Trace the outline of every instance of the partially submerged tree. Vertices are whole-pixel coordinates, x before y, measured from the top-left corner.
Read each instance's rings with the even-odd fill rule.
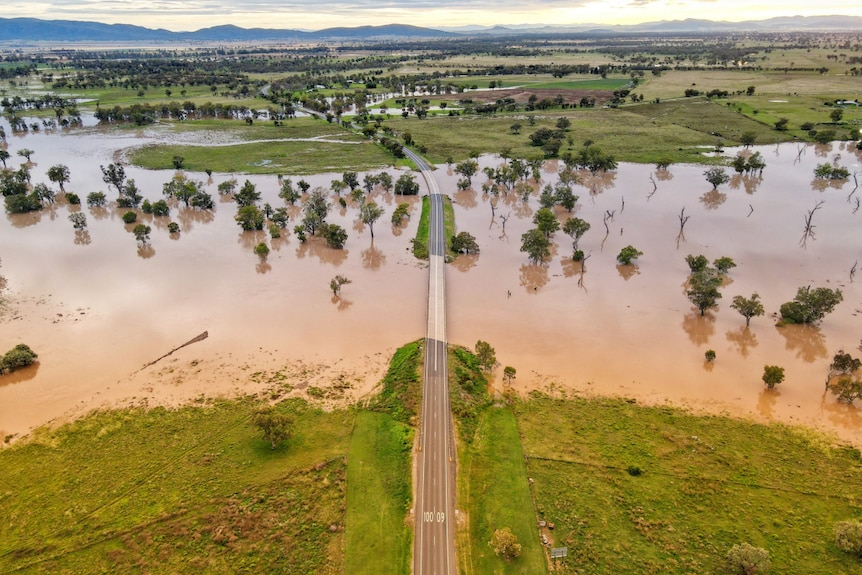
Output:
[[[247,205],[239,208],[234,219],[238,224],[245,231],[262,230],[265,222],[265,217],[262,211],[255,205]]]
[[[75,213],[69,214],[68,219],[72,222],[74,230],[82,231],[87,228],[87,220],[86,215],[82,212],[73,212]]]
[[[559,230],[560,226],[556,216],[549,208],[541,208],[534,214],[533,223],[537,225],[537,229],[542,232],[548,239],[555,231]]]
[[[639,257],[643,255],[643,253],[632,246],[628,245],[621,250],[617,257],[620,264],[625,265],[630,265],[633,259],[637,259]]]
[[[695,256],[690,254],[685,257],[685,260],[688,265],[691,272],[694,273],[702,271],[708,267],[709,263],[707,258],[703,255],[699,255]]]
[[[334,296],[340,296],[340,293],[342,286],[352,283],[352,281],[346,277],[340,274],[332,278],[330,282],[330,288],[332,291]]]
[[[821,321],[827,314],[832,312],[837,304],[843,301],[843,296],[840,289],[818,288],[811,289],[810,285],[798,288],[797,294],[793,301],[787,302],[780,307],[780,314],[783,321],[787,323],[810,324]]]
[[[5,353],[0,359],[0,374],[8,373],[28,366],[34,363],[38,357],[36,353],[27,345],[22,343],[17,345],[13,348]]]
[[[48,169],[47,174],[50,181],[58,184],[62,193],[65,193],[64,184],[70,181],[70,170],[66,165],[58,164]]]
[[[738,295],[734,297],[730,307],[740,313],[746,320],[746,326],[750,326],[750,318],[763,315],[765,311],[764,307],[760,301],[760,297],[758,293],[754,292],[750,298],[745,298],[744,296]]]
[[[844,403],[851,404],[862,396],[862,380],[857,379],[849,376],[845,376],[839,378],[836,382],[830,383],[829,388],[838,401]]]
[[[562,228],[563,232],[571,237],[573,241],[573,251],[577,252],[579,249],[579,241],[590,228],[590,224],[581,218],[573,217],[569,217],[564,223]]]
[[[532,263],[540,263],[550,256],[550,239],[536,227],[521,235],[522,242],[520,251],[527,253],[529,258]]]
[[[718,307],[717,300],[722,297],[719,288],[722,282],[721,276],[714,268],[705,268],[690,275],[686,294],[689,299],[698,309],[702,317],[706,310]]]
[[[487,371],[492,370],[497,364],[496,354],[494,348],[487,342],[480,340],[478,340],[475,347],[475,353],[478,363]]]
[[[373,224],[384,214],[384,209],[376,204],[375,202],[365,202],[360,209],[360,220],[365,224],[369,226],[370,233],[372,240],[374,237],[374,233]]]
[[[763,381],[769,389],[774,389],[776,385],[782,383],[785,378],[784,368],[772,365],[765,365],[762,377]]]
[[[347,231],[337,224],[333,224],[323,223],[320,227],[319,231],[321,236],[323,236],[329,246],[335,249],[343,249],[348,237]]]
[[[475,237],[471,234],[465,231],[459,233],[452,237],[451,244],[451,249],[453,252],[466,254],[473,253],[479,253],[479,247]]]
[[[394,190],[397,195],[417,195],[419,192],[419,185],[412,174],[405,173],[399,177],[395,184]]]
[[[705,178],[713,187],[713,189],[717,189],[721,185],[726,183],[730,180],[730,176],[726,173],[724,169],[720,167],[713,167],[706,170],[704,173]]]
[[[737,266],[731,257],[724,256],[712,261],[715,268],[720,274],[725,275],[729,272],[729,270]]]
[[[509,366],[505,366],[503,372],[503,378],[504,382],[510,385],[515,378],[517,371],[515,367]]]
[[[137,242],[142,245],[146,245],[149,240],[151,231],[151,227],[145,224],[139,223],[133,229],[133,234],[135,237]]]

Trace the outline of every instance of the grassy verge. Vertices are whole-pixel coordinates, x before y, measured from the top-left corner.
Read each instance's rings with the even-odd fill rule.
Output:
[[[466,575],[481,574],[538,574],[547,572],[547,563],[539,538],[534,507],[531,498],[516,420],[511,410],[505,407],[493,406],[484,410],[472,442],[462,451],[459,479],[459,506],[465,510],[468,525],[459,541],[459,557],[461,561],[461,572]],[[496,556],[488,544],[495,529],[509,527],[522,545],[522,552],[519,558],[509,561]]]
[[[422,209],[416,235],[413,242],[413,250],[414,256],[418,259],[428,259],[429,255],[428,249],[430,218],[430,200],[428,196],[422,198]],[[457,254],[451,254],[451,241],[456,229],[455,224],[455,216],[451,198],[448,196],[443,196],[443,210],[446,252],[453,256]]]
[[[422,208],[419,222],[417,228],[416,235],[413,242],[413,254],[418,259],[429,259],[428,243],[429,239],[430,213],[431,208],[430,203],[430,199],[427,195],[422,198]]]
[[[0,571],[16,570],[23,573],[181,572],[189,570],[211,573],[301,572],[343,573],[347,451],[353,415],[347,412],[323,413],[299,401],[287,401],[277,406],[295,417],[294,436],[274,451],[249,421],[257,402],[241,400],[179,409],[133,409],[97,413],[53,431],[41,430],[33,439],[0,452],[0,513],[5,519],[0,529]]]
[[[373,410],[386,412],[397,421],[414,426],[418,425],[418,418],[422,395],[422,383],[420,377],[422,366],[424,347],[424,338],[405,345],[398,349],[393,356],[388,370],[382,381],[382,389],[379,396],[368,406]]]
[[[529,476],[534,479],[533,492],[539,514],[557,526],[550,534],[556,546],[568,546],[568,558],[558,571],[565,574],[717,573],[730,546],[746,542],[769,550],[774,572],[816,574],[849,573],[859,570],[858,560],[837,550],[832,543],[835,522],[862,516],[862,462],[856,449],[831,447],[824,439],[797,428],[775,425],[767,426],[720,417],[697,417],[671,407],[640,407],[620,399],[558,400],[537,396],[516,406]]]
[[[345,572],[352,574],[409,575],[411,569],[410,560],[412,556],[412,530],[404,521],[412,500],[411,489],[411,459],[413,430],[384,413],[361,412],[357,415],[349,452],[347,476],[347,522]]]

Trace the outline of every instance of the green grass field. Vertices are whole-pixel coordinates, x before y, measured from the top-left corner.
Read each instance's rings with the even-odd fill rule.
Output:
[[[745,542],[769,550],[774,573],[839,574],[859,573],[859,560],[835,549],[832,532],[836,521],[862,518],[862,461],[856,449],[836,448],[814,432],[778,425],[765,426],[724,417],[698,417],[672,407],[641,407],[621,399],[582,399],[558,400],[539,395],[515,406],[538,511],[543,518],[555,524],[553,546],[568,546],[568,558],[558,572],[575,574],[717,573],[729,547]]]
[[[361,171],[393,165],[394,157],[383,148],[361,136],[330,123],[309,119],[299,119],[286,122],[284,126],[258,125],[246,127],[233,122],[217,124],[213,121],[174,124],[181,131],[211,131],[214,138],[223,138],[236,144],[216,145],[161,144],[141,147],[131,151],[129,161],[147,169],[173,169],[173,156],[183,156],[185,169],[197,171],[211,170],[223,173],[289,174],[304,175],[327,172],[339,172],[348,170]]]
[[[509,574],[539,574],[547,572],[546,559],[539,539],[536,514],[531,498],[516,420],[511,410],[503,406],[491,406],[483,412],[473,441],[462,448],[459,458],[459,482],[458,507],[466,510],[467,528],[463,530],[459,539],[458,552],[462,575]],[[510,527],[522,546],[521,557],[508,561],[495,555],[488,543],[495,529]]]
[[[362,411],[357,414],[348,457],[347,486],[347,518],[345,572],[358,575],[409,575],[411,570],[412,546],[412,529],[405,521],[412,501],[411,488],[411,466],[413,429],[396,421],[388,414]]]
[[[792,135],[780,132],[751,119],[721,103],[713,103],[703,99],[689,99],[656,104],[629,105],[618,109],[574,110],[552,110],[530,113],[535,122],[531,126],[524,115],[496,115],[488,118],[439,116],[422,120],[413,117],[388,119],[385,124],[397,131],[409,131],[417,143],[426,146],[429,159],[435,163],[443,163],[450,157],[456,162],[467,158],[471,152],[498,153],[508,146],[511,156],[526,158],[542,157],[541,149],[530,145],[529,135],[540,128],[554,129],[558,117],[567,117],[573,122],[566,136],[573,141],[564,143],[559,153],[578,150],[585,140],[590,140],[620,161],[651,163],[666,157],[677,163],[709,163],[711,159],[703,154],[703,147],[722,142],[727,145],[735,144],[742,133],[752,131],[758,135],[758,144],[790,140]],[[520,133],[514,135],[509,128],[516,123],[521,124]]]
[[[0,572],[43,573],[74,573],[131,572],[172,573],[193,570],[210,573],[308,572],[337,573],[343,572],[347,454],[353,415],[346,411],[325,413],[296,400],[278,405],[295,417],[294,436],[274,451],[249,421],[257,402],[246,399],[178,409],[132,409],[97,413],[55,430],[41,429],[33,439],[0,451],[0,514],[5,518],[0,529]]]

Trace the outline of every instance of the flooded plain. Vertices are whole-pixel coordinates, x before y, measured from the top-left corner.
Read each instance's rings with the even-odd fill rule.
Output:
[[[513,387],[521,392],[537,389],[620,395],[652,403],[672,402],[697,410],[814,426],[862,446],[862,407],[842,406],[823,390],[827,366],[839,348],[858,355],[862,331],[862,291],[849,272],[862,253],[862,235],[853,179],[829,183],[814,181],[814,166],[830,161],[859,172],[860,158],[852,147],[786,144],[758,148],[768,164],[761,177],[737,177],[714,192],[703,176],[704,166],[674,166],[658,173],[653,166],[624,164],[604,178],[584,174],[574,192],[581,197],[573,213],[592,224],[579,246],[588,256],[585,269],[573,261],[571,239],[557,231],[550,260],[533,266],[519,247],[538,207],[538,192],[525,201],[513,192],[495,199],[481,192],[482,172],[473,177],[473,190],[455,191],[458,177],[443,165],[435,172],[439,185],[454,198],[457,227],[476,236],[482,253],[458,258],[447,268],[449,341],[472,347],[479,338],[491,342],[501,363],[518,369]],[[198,398],[260,391],[282,383],[284,393],[314,392],[334,402],[356,400],[374,389],[395,347],[424,336],[428,271],[409,253],[419,214],[418,198],[400,198],[377,190],[372,198],[387,209],[373,231],[357,222],[357,205],[333,206],[328,219],[350,233],[344,250],[332,250],[316,238],[302,245],[291,231],[275,241],[263,232],[242,232],[234,220],[236,204],[217,195],[216,187],[231,174],[193,174],[217,200],[213,213],[173,206],[170,218],[139,217],[154,228],[149,246],[139,247],[116,207],[98,209],[57,204],[38,214],[0,217],[0,273],[7,279],[0,329],[3,351],[23,341],[39,353],[38,366],[0,378],[0,433],[26,434],[33,426],[78,415],[92,408],[136,402],[177,404]],[[10,165],[16,164],[18,148],[33,149],[33,182],[48,182],[44,172],[55,163],[68,164],[72,176],[65,188],[84,197],[93,190],[109,194],[98,167],[121,158],[123,150],[173,136],[161,130],[130,131],[89,128],[76,132],[9,136]],[[735,259],[717,309],[702,318],[685,297],[688,253]],[[841,288],[845,300],[818,326],[777,326],[773,313],[805,285]],[[155,201],[174,172],[127,169],[146,198]],[[769,315],[752,319],[750,329],[729,305],[733,296],[759,293]],[[277,176],[248,176],[269,204],[282,207]],[[765,391],[761,378],[764,364],[782,365],[788,377],[774,392]],[[397,202],[410,202],[412,218],[402,229],[388,223]],[[618,266],[616,254],[629,243],[644,253],[633,266]],[[67,215],[79,209],[88,216],[88,233],[76,234]],[[328,281],[337,273],[350,278],[339,299],[332,296]],[[805,214],[823,200],[813,217],[814,236],[801,243]],[[210,336],[142,369],[145,365],[205,331]],[[541,185],[557,182],[559,165],[547,162]],[[339,173],[304,178],[326,189]],[[262,240],[273,250],[264,262],[251,251]],[[181,224],[179,237],[167,233],[169,219]],[[483,157],[481,167],[499,165],[500,157]],[[713,364],[703,360],[707,348],[717,351]],[[680,211],[690,218],[680,236]],[[557,207],[561,223],[570,214]]]

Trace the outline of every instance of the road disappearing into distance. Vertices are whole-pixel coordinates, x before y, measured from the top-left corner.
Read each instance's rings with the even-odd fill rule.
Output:
[[[414,575],[457,575],[454,541],[455,518],[454,511],[456,458],[448,386],[448,358],[446,337],[445,290],[445,232],[443,212],[443,199],[429,166],[423,159],[408,150],[404,152],[419,168],[429,188],[430,213],[428,249],[430,265],[422,408],[418,449],[416,490],[414,507],[415,527],[414,556]]]

